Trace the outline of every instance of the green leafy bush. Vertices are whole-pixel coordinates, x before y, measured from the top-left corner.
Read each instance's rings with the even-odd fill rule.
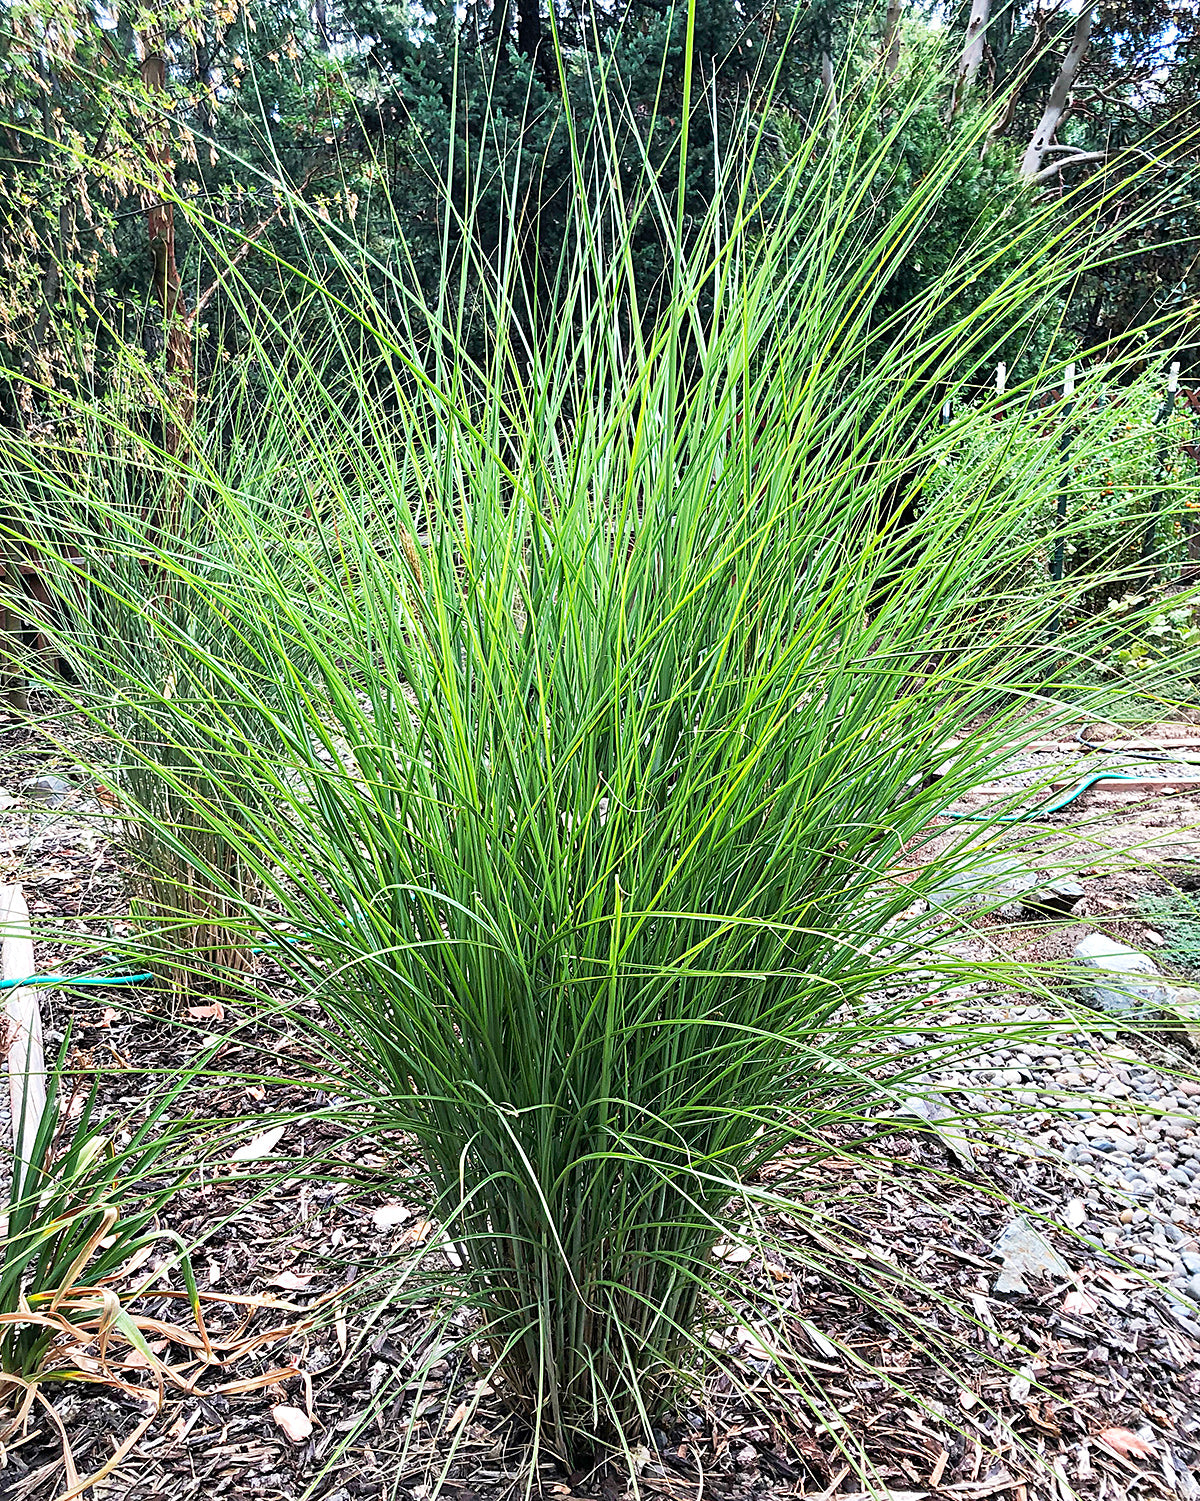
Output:
[[[1138,902],[1139,914],[1161,931],[1166,940],[1162,953],[1162,960],[1190,976],[1200,977],[1200,897],[1194,892],[1181,892],[1168,896],[1141,896]]]

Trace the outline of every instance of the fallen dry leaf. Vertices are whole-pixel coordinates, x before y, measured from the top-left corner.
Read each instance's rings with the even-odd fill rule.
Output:
[[[284,1405],[277,1405],[272,1408],[272,1415],[276,1424],[290,1441],[299,1444],[309,1438],[313,1430],[313,1425],[304,1412],[295,1407]]]
[[[372,1216],[372,1224],[376,1230],[384,1231],[396,1228],[410,1218],[410,1211],[401,1205],[387,1204],[376,1209]]]
[[[225,1014],[223,1006],[219,1002],[208,1005],[187,1007],[186,1013],[189,1018],[197,1020],[211,1019],[224,1020]]]
[[[296,1365],[290,1365],[285,1367],[275,1368],[258,1375],[224,1383],[207,1391],[206,1396],[227,1395],[242,1395],[263,1389],[280,1381],[304,1375]]]
[[[239,1162],[251,1161],[269,1156],[284,1134],[286,1126],[278,1126],[261,1133],[239,1147],[232,1154],[232,1161]]]
[[[434,1223],[427,1218],[421,1217],[406,1229],[399,1242],[400,1246],[419,1245],[428,1240],[434,1229]]]
[[[1065,1294],[1062,1305],[1062,1312],[1067,1314],[1084,1315],[1096,1312],[1098,1308],[1097,1302],[1087,1293],[1081,1290],[1072,1290]]]
[[[1096,1436],[1098,1440],[1125,1457],[1150,1458],[1153,1453],[1152,1446],[1132,1431],[1118,1427],[1104,1429]]]
[[[269,1279],[265,1285],[291,1291],[301,1291],[307,1288],[318,1274],[300,1274],[285,1270],[273,1278]]]

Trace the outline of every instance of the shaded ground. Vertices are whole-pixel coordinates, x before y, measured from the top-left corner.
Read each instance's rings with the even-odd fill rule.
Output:
[[[698,1501],[704,1496],[840,1496],[856,1490],[847,1455],[860,1446],[895,1501],[934,1496],[1056,1501],[1069,1495],[1200,1497],[1200,1316],[1190,1304],[1188,1258],[1200,1258],[1200,1180],[1153,1163],[1200,1161],[1190,1063],[1168,1044],[1089,1030],[1064,1009],[1058,1037],[960,1067],[931,1069],[928,1088],[981,1118],[969,1166],[920,1125],[881,1140],[877,1165],[831,1155],[804,1183],[819,1220],[777,1227],[775,1250],[740,1261],[745,1321],[713,1329],[718,1368],[646,1461],[640,1481],[647,1492]],[[255,1082],[228,1081],[208,1106],[245,1119],[248,1138],[259,1116],[297,1112],[265,1163],[226,1188],[191,1187],[172,1209],[173,1229],[206,1239],[196,1264],[210,1331],[264,1342],[222,1370],[185,1364],[192,1352],[165,1341],[160,1351],[196,1388],[168,1389],[162,1410],[95,1493],[96,1498],[259,1497],[275,1499],[445,1495],[469,1501],[522,1493],[521,1444],[465,1328],[454,1348],[428,1305],[377,1319],[336,1290],[388,1267],[432,1236],[417,1179],[389,1193],[404,1144],[348,1139],[320,1114],[324,1097],[287,1081],[286,1055],[265,1081],[251,1026],[222,1053],[221,1067]],[[1015,959],[1059,957],[1095,922],[1139,946],[1151,942],[1134,908],[1138,893],[1169,888],[1170,864],[1200,859],[1200,796],[1187,794],[1107,802],[1100,792],[1060,814],[1051,866],[1071,869],[1084,887],[1082,917],[1061,924],[972,917],[962,939]],[[47,757],[27,731],[0,720],[0,783],[15,799],[0,812],[0,880],[23,881],[41,931],[39,965],[63,957],[50,936],[121,912],[121,874],[95,800],[68,758]],[[180,1059],[180,1031],[135,1016],[124,993],[45,991],[42,1004],[51,1040],[69,1020],[79,1069],[104,1069],[111,1099],[128,1104]],[[148,1411],[136,1397],[75,1385],[48,1391],[82,1477],[106,1463]],[[61,1439],[45,1409],[5,1446],[0,1478],[3,1501],[47,1501],[65,1490]],[[1069,1270],[1007,1297],[997,1292],[996,1238],[1013,1217],[1007,1196],[1029,1207]],[[538,1478],[545,1495],[616,1498],[620,1487],[600,1475],[566,1475],[547,1463]],[[904,1299],[925,1346],[870,1301],[899,1268],[913,1279]],[[1091,765],[1079,751],[1037,752],[1028,780],[1071,779]],[[31,776],[63,775],[77,787],[54,809],[20,795]],[[142,1306],[146,1315],[183,1322],[177,1273]],[[193,1046],[246,1020],[228,1008],[194,1020]],[[311,1418],[312,1434],[292,1442],[273,1415],[281,1404]],[[326,1157],[323,1182],[286,1177],[288,1159]],[[996,999],[970,992],[961,998],[964,1022]],[[1031,1022],[1057,1014],[1046,1000],[1026,1002]],[[1137,1146],[1092,1150],[1101,1132]],[[1133,1177],[1113,1173],[1116,1156],[1127,1158]],[[1055,1495],[1039,1460],[1057,1472]]]

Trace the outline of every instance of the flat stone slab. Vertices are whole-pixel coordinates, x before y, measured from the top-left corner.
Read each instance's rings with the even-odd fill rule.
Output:
[[[1091,933],[1074,946],[1073,955],[1077,962],[1104,978],[1078,988],[1088,1004],[1111,1015],[1144,1017],[1162,1013],[1167,1002],[1167,986],[1162,983],[1157,967],[1148,955],[1099,933]]]
[[[1021,903],[1024,912],[1037,916],[1064,916],[1069,914],[1076,903],[1085,896],[1085,889],[1077,880],[1063,877],[1022,896]]]
[[[941,885],[928,895],[929,906],[947,911],[1012,900],[1038,885],[1038,876],[1021,860],[1004,854],[980,860],[946,876]]]
[[[976,1164],[973,1149],[970,1142],[956,1123],[959,1118],[958,1114],[939,1098],[913,1096],[905,1100],[902,1107],[902,1114],[925,1122],[952,1155],[966,1170],[973,1170]]]

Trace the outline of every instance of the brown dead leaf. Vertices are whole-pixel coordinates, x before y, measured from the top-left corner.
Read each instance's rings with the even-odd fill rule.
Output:
[[[154,1369],[156,1364],[138,1349],[134,1349],[120,1361],[124,1369]],[[167,1351],[169,1342],[165,1339],[156,1339],[147,1342],[147,1347],[153,1356],[159,1356]]]
[[[192,1006],[187,1008],[186,1013],[190,1019],[199,1020],[211,1019],[220,1021],[224,1020],[225,1014],[223,1006],[218,1002],[208,1005]]]
[[[433,1222],[427,1218],[421,1217],[416,1220],[405,1230],[398,1243],[401,1247],[406,1246],[424,1244],[429,1238],[435,1228]]]
[[[1098,1271],[1096,1279],[1102,1281],[1114,1291],[1128,1291],[1142,1286],[1141,1282],[1137,1279],[1105,1268]]]
[[[1125,1458],[1151,1458],[1153,1454],[1152,1446],[1135,1433],[1125,1428],[1113,1427],[1101,1431],[1096,1438]]]
[[[246,1394],[262,1389],[282,1380],[286,1380],[302,1375],[300,1369],[295,1364],[266,1371],[258,1376],[245,1378],[222,1384],[205,1392],[205,1396]]]

